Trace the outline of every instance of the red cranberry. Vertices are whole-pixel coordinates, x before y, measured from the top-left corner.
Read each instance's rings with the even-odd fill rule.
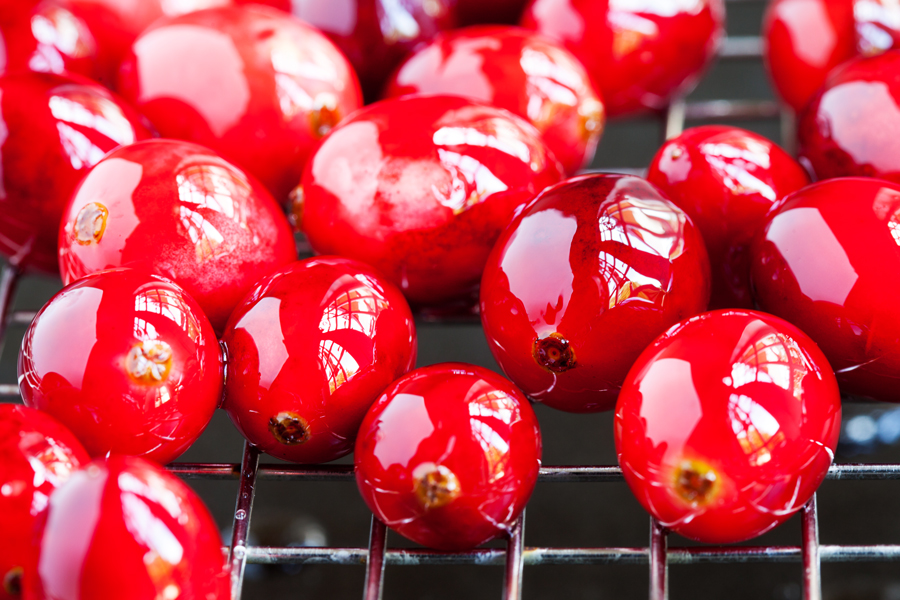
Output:
[[[481,317],[489,347],[503,371],[530,397],[558,409],[573,412],[592,412],[612,409],[624,377],[639,354],[656,336],[678,321],[705,310],[710,294],[709,264],[700,233],[683,211],[663,197],[653,185],[637,177],[616,175],[591,175],[571,179],[549,189],[528,205],[500,237],[488,261],[481,284]]]
[[[108,155],[85,177],[70,200],[59,231],[59,264],[64,283],[69,283],[89,273],[121,265],[141,268],[174,280],[197,300],[216,330],[221,332],[232,310],[259,279],[296,259],[296,250],[288,222],[273,199],[257,181],[210,150],[192,143],[170,140],[151,140],[120,148]]]
[[[99,85],[54,74],[20,73],[0,77],[0,131],[4,132],[4,140],[0,148],[0,254],[7,256],[12,264],[57,273],[57,242],[58,228],[64,207],[80,179],[107,152],[121,144],[127,144],[149,137],[150,133],[142,124],[139,116],[123,102]]]
[[[189,598],[199,600],[221,600],[229,597],[228,573],[216,524],[198,496],[184,483],[157,465],[136,457],[113,456],[104,460],[96,460],[78,472],[50,498],[49,507],[40,519],[40,537],[36,548],[37,571],[35,577],[26,576],[26,597],[36,600],[67,598],[122,598],[124,593],[130,600],[156,600],[172,598]]]
[[[811,165],[818,179],[856,175],[882,178],[900,182],[900,108],[894,98],[900,96],[900,50],[892,50],[875,57],[855,60],[835,69],[801,116],[798,126],[799,156]]]
[[[691,129],[664,144],[651,163],[647,179],[690,216],[701,232],[710,258],[713,281],[710,308],[753,307],[749,278],[749,245],[754,235],[762,226],[768,211],[776,201],[808,184],[810,180],[803,168],[781,148],[765,138],[749,131],[728,126],[705,126]]]
[[[689,0],[653,2],[626,0],[532,0],[521,20],[521,25],[558,40],[582,61],[598,87],[610,116],[626,115],[644,109],[663,109],[674,96],[690,91],[713,58],[724,32],[724,0]]]
[[[443,550],[467,550],[507,532],[524,508],[534,488],[540,467],[541,437],[536,416],[524,396],[514,385],[485,368],[458,363],[446,363],[418,369],[395,382],[375,403],[365,417],[356,442],[355,459],[357,483],[364,500],[377,517],[400,534],[422,545]]]
[[[295,202],[295,216],[316,252],[343,255],[369,263],[399,286],[411,303],[431,306],[474,297],[485,261],[497,237],[522,205],[562,177],[561,167],[532,126],[510,113],[457,97],[435,96],[398,98],[379,102],[354,114],[334,130],[317,149],[304,172],[302,201]]]
[[[807,187],[787,197],[779,206],[754,241],[751,251],[752,281],[757,301],[761,309],[786,319],[806,332],[821,348],[836,372],[842,391],[900,403],[900,390],[895,381],[900,368],[900,262],[900,185],[874,179],[848,178],[831,180]]]
[[[646,349],[629,373],[617,403],[614,429],[619,461],[627,483],[643,507],[667,527],[684,536],[707,543],[731,543],[757,536],[781,523],[803,507],[827,474],[840,434],[841,404],[835,379],[822,352],[801,330],[778,318],[754,311],[724,310],[693,317],[673,327]]]
[[[259,178],[278,200],[285,203],[291,190],[298,184],[306,159],[319,139],[361,103],[359,85],[352,68],[340,51],[324,36],[300,20],[265,6],[215,8],[158,21],[138,38],[121,68],[120,91],[139,108],[165,137],[189,140],[208,146]]]
[[[53,415],[74,432],[94,457],[111,453],[139,455],[164,464],[178,457],[197,439],[213,415],[222,395],[223,366],[215,334],[196,302],[177,286],[153,275],[130,269],[118,269],[91,274],[64,288],[40,310],[25,334],[19,358],[19,386],[25,403]]]
[[[82,445],[71,432],[50,416],[37,410],[14,404],[0,404],[0,527],[3,542],[0,546],[0,600],[16,600],[21,598],[23,573],[27,566],[23,550],[31,541],[35,517],[47,506],[50,495],[78,469],[90,460]]]
[[[345,0],[338,2],[331,0],[262,0],[262,4],[269,4],[292,14],[323,32],[346,55],[359,77],[367,99],[375,100],[392,71],[417,47],[428,42],[440,31],[451,29],[456,23],[453,10],[454,0]],[[238,0],[239,4],[260,3],[260,0]]]
[[[328,462],[351,452],[361,422],[368,408],[390,383],[414,367],[416,356],[416,333],[411,311],[399,290],[361,262],[337,257],[323,257],[297,262],[262,280],[236,309],[223,336],[228,358],[225,409],[241,433],[252,443],[273,456],[302,463]]]
[[[763,26],[763,36],[765,44],[765,63],[775,87],[784,102],[798,112],[803,109],[825,81],[829,71],[841,63],[858,55],[870,56],[896,46],[900,39],[900,6],[889,0],[774,0],[768,4]]]
[[[605,115],[603,105],[584,68],[574,56],[560,45],[542,36],[518,28],[490,26],[468,28],[441,35],[407,60],[390,79],[385,91],[386,98],[410,94],[463,94],[475,100],[508,110],[527,120],[540,131],[547,145],[560,161],[567,173],[574,173],[591,161],[605,123]]]

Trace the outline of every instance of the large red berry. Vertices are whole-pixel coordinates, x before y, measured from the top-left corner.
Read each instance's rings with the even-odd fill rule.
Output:
[[[841,402],[834,376],[823,354],[803,332],[777,317],[752,311],[724,310],[701,315],[674,326],[646,349],[629,373],[616,406],[615,437],[619,460],[627,483],[643,507],[667,527],[684,536],[707,543],[731,543],[757,536],[781,523],[803,507],[827,474],[840,434]]]
[[[811,165],[818,179],[848,176],[880,177],[900,183],[900,109],[895,98],[900,96],[900,50],[892,50],[875,57],[853,60],[832,71],[826,82],[802,113],[798,124],[799,156]]]
[[[586,71],[577,58],[559,44],[533,32],[511,27],[488,26],[467,28],[440,35],[430,44],[420,49],[393,74],[385,90],[386,97],[414,94],[460,94],[490,105],[506,109],[527,120],[539,130],[548,146],[560,161],[567,173],[574,173],[591,161],[605,123],[604,106]]]
[[[140,268],[171,279],[196,299],[217,331],[222,330],[232,310],[261,278],[296,259],[296,250],[289,224],[273,198],[255,179],[205,147],[174,140],[151,140],[117,149],[97,164],[79,185],[69,202],[58,231],[60,272],[66,284],[95,271],[122,266]]]
[[[79,180],[108,152],[121,144],[129,144],[151,136],[138,115],[123,102],[101,86],[82,80],[53,74],[19,73],[0,77],[0,132],[4,133],[0,147],[0,252],[14,265],[34,268],[54,273],[58,270],[57,249],[58,229],[63,210]]]
[[[47,506],[51,493],[62,484],[78,469],[91,459],[73,434],[46,413],[20,405],[0,404],[0,527],[2,543],[0,547],[0,600],[18,600],[21,596],[23,571],[28,567],[24,550],[31,541],[35,517]]]
[[[713,282],[710,308],[752,307],[749,276],[749,245],[754,235],[763,224],[768,211],[776,201],[808,184],[809,178],[802,166],[777,145],[760,135],[738,128],[722,126],[704,126],[691,129],[665,143],[651,162],[647,178],[671,200],[688,214],[701,231],[710,259]]]
[[[533,127],[508,112],[458,97],[435,96],[389,99],[360,110],[335,129],[316,150],[303,177],[304,198],[295,203],[295,214],[314,249],[319,253],[344,255],[369,263],[401,289],[413,305],[434,305],[474,297],[485,261],[495,241],[519,207],[562,177],[561,167]]]
[[[399,290],[365,264],[339,257],[323,257],[297,262],[262,280],[236,309],[223,336],[228,358],[225,409],[241,433],[254,445],[279,458],[306,463],[328,462],[351,452],[358,428],[368,408],[390,383],[414,367],[416,356],[416,333],[411,311]]]
[[[900,185],[877,179],[841,178],[818,183],[790,195],[779,205],[753,243],[751,273],[756,299],[761,309],[786,319],[806,332],[821,348],[834,368],[843,392],[900,403],[897,375],[900,370],[900,248]]]
[[[286,202],[290,192],[299,182],[306,160],[318,140],[348,114],[362,105],[359,83],[347,59],[323,34],[296,18],[268,7],[246,6],[209,9],[160,20],[139,36],[121,67],[120,92],[150,119],[162,136],[192,141],[212,148],[258,178],[280,202]]]
[[[34,577],[26,574],[26,600],[101,599],[157,600],[181,598],[196,600],[222,600],[229,597],[228,573],[216,524],[198,496],[183,482],[157,465],[136,457],[114,456],[94,461],[78,472],[51,497],[48,508],[40,517],[34,548],[37,569]]]
[[[513,384],[485,368],[458,363],[446,363],[417,369],[396,382],[372,405],[360,429],[355,452],[356,480],[364,500],[379,519],[404,536],[423,545],[444,550],[466,550],[507,532],[527,503],[536,482],[540,466],[541,438],[536,416],[525,397]]]
[[[27,405],[46,411],[72,430],[94,457],[111,453],[140,455],[164,464],[178,457],[196,440],[211,418],[222,396],[223,366],[215,334],[196,302],[176,285],[140,270],[118,269],[89,275],[64,288],[39,311],[23,339],[19,362],[19,387]]]
[[[569,412],[592,412],[612,409],[626,373],[642,350],[659,334],[678,321],[706,310],[710,291],[709,264],[699,230],[682,210],[663,197],[652,184],[633,176],[591,175],[571,179],[551,188],[529,204],[502,235],[488,261],[481,284],[481,317],[489,347],[504,372],[531,398]]]
[[[600,92],[610,116],[620,116],[644,109],[662,109],[675,96],[690,91],[714,57],[724,30],[724,0],[668,0],[656,2],[625,0],[532,0],[521,21],[521,25],[558,40],[584,63]]]

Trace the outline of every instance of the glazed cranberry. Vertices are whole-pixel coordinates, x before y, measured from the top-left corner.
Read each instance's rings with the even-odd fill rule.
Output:
[[[687,213],[700,230],[709,253],[713,281],[710,308],[738,307],[749,308],[753,307],[749,278],[749,245],[754,235],[762,226],[768,211],[776,201],[808,184],[809,179],[804,169],[782,149],[764,137],[742,129],[724,126],[706,126],[690,129],[665,143],[651,162],[647,179],[658,187],[666,196]]]
[[[14,600],[21,597],[23,573],[27,566],[23,550],[30,543],[35,516],[46,507],[51,493],[71,476],[73,472],[90,460],[82,445],[71,432],[50,416],[37,410],[22,406],[0,403],[0,527],[3,542],[0,546],[0,600]]]
[[[26,576],[26,598],[33,600],[128,598],[132,600],[156,600],[172,598],[187,598],[199,600],[221,600],[229,597],[228,574],[221,548],[222,543],[215,522],[198,496],[184,483],[157,465],[137,457],[113,456],[94,461],[78,472],[51,497],[48,507],[39,520],[39,540],[32,550],[36,555],[37,569],[35,578]]]
[[[641,0],[611,0],[600,2],[593,0],[532,0],[522,18],[521,25],[558,40],[584,63],[600,92],[610,116],[626,115],[645,109],[663,109],[674,96],[685,94],[691,90],[714,57],[724,30],[724,0]]]
[[[123,102],[99,85],[54,74],[20,73],[0,77],[0,131],[4,131],[4,140],[0,148],[0,252],[14,265],[57,273],[57,243],[58,227],[63,210],[79,180],[109,151],[121,144],[127,144],[149,137],[150,133],[143,125],[139,116]]]
[[[409,58],[390,79],[385,91],[386,98],[410,94],[458,94],[510,111],[527,120],[539,130],[547,145],[561,162],[566,172],[572,174],[591,161],[605,123],[603,104],[581,63],[559,44],[529,31],[510,27],[474,27],[443,34]]]
[[[262,181],[279,202],[286,202],[291,191],[299,182],[306,159],[319,139],[362,102],[358,81],[344,55],[326,38],[301,20],[265,6],[215,8],[157,21],[136,40],[121,69],[120,92],[146,115],[164,137],[193,141],[212,148]]]
[[[366,98],[372,101],[378,98],[385,82],[393,70],[417,47],[430,41],[438,32],[450,29],[456,24],[452,7],[454,2],[450,0],[348,0],[341,2],[329,0],[238,0],[238,4],[261,3],[271,5],[290,13],[320,30],[346,55],[360,79]]]
[[[303,176],[303,199],[294,204],[295,216],[316,252],[348,256],[371,264],[402,290],[412,304],[433,306],[460,300],[470,301],[475,296],[484,263],[497,237],[513,216],[514,212],[547,186],[562,179],[561,167],[532,126],[510,113],[457,97],[436,96],[402,98],[383,101],[361,110],[343,122],[318,147]]]
[[[612,409],[625,375],[641,351],[659,334],[678,321],[705,310],[710,294],[709,263],[700,233],[683,211],[662,196],[654,186],[638,177],[618,175],[591,175],[571,179],[547,190],[525,208],[500,237],[486,265],[481,285],[481,319],[491,352],[507,376],[532,399],[568,412],[594,412]]]
[[[775,88],[783,101],[797,111],[802,110],[825,81],[829,71],[843,62],[859,55],[870,56],[896,46],[900,40],[900,6],[890,0],[774,0],[768,4],[763,26],[763,32],[766,66]]]
[[[489,2],[478,0],[457,0],[454,9],[460,25],[492,24],[493,23],[514,24],[518,22],[527,3],[527,0],[493,0]]]
[[[444,363],[415,370],[391,385],[369,410],[360,429],[355,452],[356,480],[363,499],[376,516],[400,534],[427,547],[453,551],[470,549],[507,532],[526,505],[537,480],[541,455],[541,435],[536,417],[526,398],[513,384],[485,368],[459,363]]]
[[[826,82],[801,115],[798,125],[799,156],[810,164],[818,179],[847,176],[877,177],[900,182],[900,107],[895,99],[900,93],[900,50],[891,50],[878,56],[851,61],[834,70]]]
[[[813,341],[797,328],[771,315],[746,310],[722,310],[689,319],[668,330],[643,352],[629,373],[616,406],[615,438],[618,457],[626,482],[645,509],[667,527],[684,536],[707,543],[731,543],[757,536],[781,523],[803,507],[827,474],[840,434],[841,406],[837,385],[828,362]]]
[[[289,224],[268,192],[253,178],[205,147],[174,140],[150,140],[120,148],[106,156],[83,180],[68,203],[59,231],[59,266],[65,284],[96,271],[121,266],[142,268],[175,281],[197,300],[217,332],[222,330],[231,312],[259,279],[296,259],[296,250]]]
[[[327,462],[350,453],[361,422],[368,408],[390,383],[414,367],[416,356],[416,332],[411,312],[401,292],[366,265],[353,260],[336,257],[321,257],[295,263],[262,280],[236,309],[222,338],[228,358],[225,409],[241,433],[252,443],[273,456],[297,462],[310,463]]]
[[[197,439],[213,415],[222,395],[223,366],[215,334],[196,302],[175,284],[138,270],[118,269],[91,274],[64,288],[41,309],[26,332],[19,357],[19,385],[25,404],[48,412],[73,431],[94,458],[111,453],[139,455],[164,464],[178,457]]]
[[[900,185],[874,179],[848,178],[821,182],[790,195],[777,208],[753,243],[751,273],[756,299],[761,309],[786,319],[806,332],[821,348],[834,368],[843,392],[900,403],[900,389],[896,384],[896,375],[900,369],[900,313],[896,310],[900,297]]]

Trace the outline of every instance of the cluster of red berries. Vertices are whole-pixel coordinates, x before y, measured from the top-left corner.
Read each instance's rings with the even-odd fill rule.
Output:
[[[647,177],[595,174],[566,179],[591,161],[607,117],[660,109],[695,83],[714,55],[723,31],[724,0],[634,3],[545,0],[482,3],[427,0],[401,5],[359,0],[354,15],[338,13],[325,2],[270,2],[276,8],[229,0],[146,2],[137,14],[119,0],[0,1],[0,182],[0,250],[16,268],[59,272],[66,286],[38,314],[22,341],[18,378],[26,407],[0,406],[0,515],[17,551],[0,559],[6,598],[118,597],[113,590],[128,589],[131,598],[224,598],[228,576],[213,522],[195,494],[160,468],[192,445],[220,405],[251,444],[278,458],[307,463],[328,462],[354,451],[358,487],[373,513],[403,535],[435,549],[468,549],[507,532],[528,501],[541,465],[541,435],[529,398],[569,412],[616,411],[614,433],[624,476],[642,504],[666,526],[697,540],[728,543],[761,534],[801,508],[825,476],[837,445],[842,392],[895,402],[900,352],[900,185],[876,178],[838,178],[811,185],[806,169],[777,146],[756,134],[729,127],[700,127],[667,142],[654,158]],[[857,59],[803,90],[809,78],[792,76],[802,58],[821,67],[840,53],[804,45],[793,26],[811,11],[857,42],[841,59],[891,47],[894,5],[872,0],[870,10],[834,12],[835,3],[783,0],[772,3],[766,26],[773,78],[800,115],[800,154],[819,180],[846,174],[896,179],[894,121],[857,128],[857,103],[881,112],[900,78],[900,53]],[[413,310],[479,312],[491,350],[509,380],[472,365],[450,363],[417,369]],[[293,231],[303,232],[319,257],[298,261]],[[105,570],[103,554],[114,546],[127,565],[118,573]],[[522,27],[454,25],[484,22],[487,10]]]

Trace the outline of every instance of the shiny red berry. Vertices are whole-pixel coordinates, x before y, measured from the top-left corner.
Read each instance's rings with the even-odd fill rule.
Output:
[[[45,413],[24,406],[0,403],[0,527],[2,543],[0,547],[0,600],[16,600],[21,598],[23,572],[32,566],[26,563],[27,554],[24,550],[31,542],[35,518],[47,505],[52,492],[70,478],[73,472],[89,462],[90,458],[76,437],[57,421]]]
[[[356,480],[364,501],[378,518],[405,537],[428,547],[444,550],[466,550],[506,533],[524,508],[535,486],[541,462],[541,437],[536,416],[522,393],[511,383],[485,368],[458,363],[446,363],[421,368],[396,381],[373,405],[362,423],[355,450]]]
[[[192,141],[212,148],[259,179],[279,201],[286,203],[291,190],[298,184],[308,156],[321,137],[362,104],[359,83],[347,59],[323,34],[296,18],[265,6],[221,7],[160,20],[139,36],[121,67],[120,92],[146,115],[163,136]]]
[[[40,516],[35,548],[37,567],[36,577],[26,576],[26,599],[33,600],[128,598],[132,600],[156,600],[182,598],[197,600],[222,600],[229,597],[228,574],[217,526],[201,500],[186,484],[157,465],[137,457],[114,456],[94,461],[78,472],[51,497],[48,509]]]
[[[704,126],[691,129],[665,143],[657,153],[650,165],[647,179],[654,184],[673,202],[687,213],[700,230],[709,253],[713,281],[710,308],[738,307],[752,308],[749,275],[749,245],[754,235],[762,226],[768,211],[777,200],[809,184],[808,176],[800,164],[778,146],[764,137],[739,128],[722,126]]]
[[[500,238],[487,263],[481,285],[481,319],[490,349],[505,374],[532,399],[569,412],[593,412],[613,409],[622,381],[637,356],[655,337],[675,323],[706,309],[710,287],[709,263],[699,231],[684,212],[662,196],[652,184],[634,176],[590,175],[571,179],[549,189],[527,206]]]
[[[851,61],[832,71],[825,84],[803,112],[798,122],[799,158],[809,163],[819,180],[835,177],[852,176],[880,177],[900,183],[900,108],[895,99],[900,93],[900,50],[891,50],[878,56]]]
[[[664,108],[673,97],[689,92],[713,59],[724,32],[724,0],[698,0],[649,2],[578,0],[532,0],[521,19],[521,25],[558,40],[584,63],[600,92],[610,116],[626,115],[640,110]]]
[[[107,90],[85,80],[52,74],[34,73],[18,73],[0,77],[0,129],[3,139],[0,149],[0,253],[15,265],[54,273],[58,271],[57,250],[58,229],[64,208],[80,179],[108,152],[121,144],[129,144],[150,136],[141,119],[133,110]]]
[[[779,205],[753,243],[751,271],[755,297],[761,309],[784,318],[803,330],[818,344],[834,368],[843,392],[900,403],[900,391],[896,379],[900,366],[900,246],[900,185],[881,180],[860,178],[841,178],[818,183],[790,195]]]
[[[641,504],[665,526],[682,535],[705,543],[732,543],[760,535],[784,521],[803,507],[824,479],[833,458],[840,431],[841,402],[834,376],[822,352],[802,331],[777,317],[752,311],[722,310],[691,318],[670,329],[643,352],[628,375],[615,410],[615,442],[625,480]]]
[[[117,149],[97,164],[80,184],[70,200],[59,229],[59,264],[64,283],[69,283],[93,271],[122,266],[144,269],[175,281],[197,300],[217,332],[222,330],[231,312],[260,278],[297,259],[296,250],[289,224],[273,198],[256,180],[209,149],[191,143],[172,140],[151,140]]]
[[[605,123],[605,114],[603,104],[586,71],[577,58],[559,44],[533,32],[511,27],[488,26],[467,28],[443,34],[411,56],[391,77],[385,90],[386,98],[410,94],[460,94],[484,103],[508,110],[527,120],[540,131],[547,145],[560,161],[567,173],[573,174],[591,161]]]
[[[111,453],[137,455],[165,464],[182,454],[199,436],[212,416],[222,396],[223,366],[215,333],[195,301],[176,285],[140,270],[118,269],[91,274],[64,288],[39,311],[23,339],[19,360],[19,385],[25,404],[46,411],[72,430],[94,457]]]
[[[369,263],[400,288],[413,305],[438,305],[475,296],[485,260],[498,236],[519,207],[562,177],[561,167],[533,127],[510,113],[457,97],[435,96],[389,99],[365,108],[348,118],[323,141],[311,159],[303,178],[303,198],[294,205],[295,217],[318,253],[343,255]]]
[[[409,307],[399,290],[362,262],[337,257],[321,257],[293,263],[261,281],[233,313],[223,337],[228,358],[225,409],[242,435],[262,450],[278,458],[306,463],[328,462],[351,452],[360,423],[369,407],[390,383],[413,368],[416,358],[416,330]]]

